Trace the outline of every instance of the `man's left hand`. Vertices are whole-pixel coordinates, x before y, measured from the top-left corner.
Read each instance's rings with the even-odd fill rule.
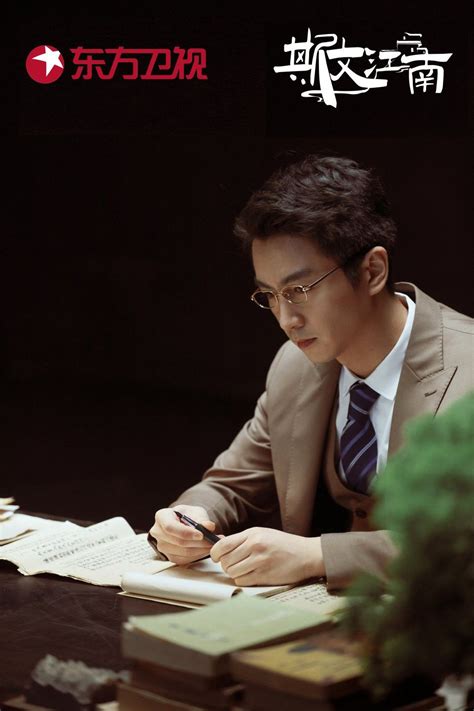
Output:
[[[254,527],[242,532],[224,537],[211,548],[210,553],[213,562],[220,562],[224,571],[240,586],[291,584],[313,577],[325,576],[325,571],[321,548],[320,538],[308,538],[268,528]]]

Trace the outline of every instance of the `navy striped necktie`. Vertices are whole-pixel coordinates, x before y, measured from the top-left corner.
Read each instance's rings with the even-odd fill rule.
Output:
[[[379,396],[377,392],[361,381],[357,381],[350,389],[350,400],[348,412],[348,418],[340,439],[340,459],[348,486],[359,493],[367,493],[372,476],[376,472],[378,450],[375,432],[369,414],[372,407]]]

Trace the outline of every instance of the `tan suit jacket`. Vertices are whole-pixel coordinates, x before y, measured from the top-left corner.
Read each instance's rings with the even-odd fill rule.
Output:
[[[348,532],[322,534],[321,540],[328,585],[332,589],[346,586],[357,572],[364,570],[383,575],[386,564],[396,552],[388,532],[371,530],[369,513],[374,502],[372,497],[354,492],[346,487],[339,477],[328,452],[334,452],[335,429],[334,418],[340,368],[338,361],[315,365],[289,340],[280,348],[269,369],[265,391],[258,400],[254,417],[247,422],[227,450],[220,454],[201,482],[187,490],[174,502],[204,506],[222,533],[228,534],[255,525],[264,525],[270,516],[279,513],[283,531],[304,536],[310,535],[318,477],[325,471],[328,488],[335,501],[352,512],[352,525]],[[415,317],[395,400],[389,445],[389,457],[403,444],[405,422],[424,413],[437,414],[473,388],[472,319],[435,301],[412,284],[400,282],[395,290],[407,293],[416,303]]]

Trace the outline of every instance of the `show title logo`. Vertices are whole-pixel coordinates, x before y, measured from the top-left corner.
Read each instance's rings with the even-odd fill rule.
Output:
[[[70,49],[72,65],[75,69],[69,78],[73,80],[110,80],[117,77],[124,80],[207,80],[206,69],[206,50],[202,48],[192,48],[186,49],[176,46],[172,49],[168,48],[126,48],[122,46],[114,48],[86,48],[79,46]],[[39,83],[52,83],[61,77],[65,67],[64,55],[52,45],[40,45],[30,52],[26,60],[26,69],[31,79]]]
[[[433,92],[437,94],[442,93],[444,80],[444,65],[450,58],[453,53],[430,53],[426,47],[422,46],[422,34],[404,32],[403,39],[396,42],[396,49],[375,50],[359,46],[347,46],[344,36],[339,43],[337,34],[316,34],[312,40],[311,30],[308,28],[306,41],[296,42],[295,36],[290,43],[283,46],[284,53],[290,53],[289,64],[272,67],[275,73],[288,73],[293,81],[299,79],[302,86],[319,87],[302,90],[301,96],[305,98],[315,98],[329,106],[337,107],[337,94],[360,94],[376,88],[385,88],[388,84],[388,78],[393,74],[407,73],[410,94]]]

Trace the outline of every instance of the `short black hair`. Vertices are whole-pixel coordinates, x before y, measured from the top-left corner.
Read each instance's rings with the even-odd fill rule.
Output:
[[[354,160],[343,157],[310,154],[297,161],[276,170],[257,191],[253,193],[235,221],[234,233],[248,252],[254,239],[266,239],[283,234],[296,237],[310,237],[325,255],[335,258],[343,266],[347,276],[354,285],[358,280],[358,268],[365,253],[374,246],[385,247],[389,260],[388,290],[393,291],[391,261],[397,230],[383,186],[373,169],[365,169]],[[360,256],[346,264],[355,255]]]

